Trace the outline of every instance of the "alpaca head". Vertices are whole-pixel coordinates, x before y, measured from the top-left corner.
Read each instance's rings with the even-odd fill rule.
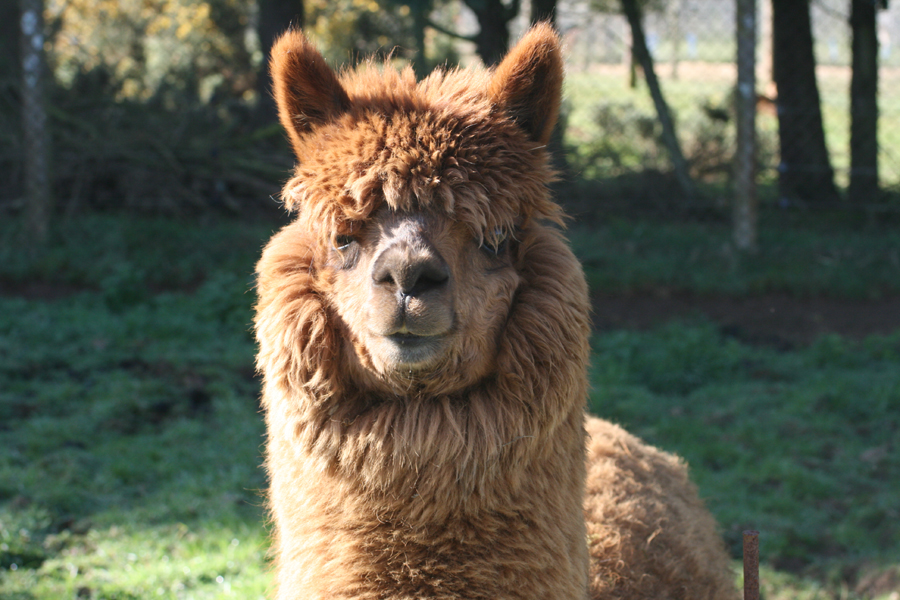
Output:
[[[519,279],[512,260],[513,231],[480,232],[435,210],[396,211],[384,205],[352,234],[338,234],[328,254],[334,269],[331,300],[353,343],[345,346],[345,362],[356,370],[357,379],[377,386],[379,382],[402,388],[440,379],[445,390],[450,378],[461,384],[480,379],[491,367],[501,326],[507,314]]]
[[[318,341],[334,355],[319,358],[342,366],[341,379],[355,388],[397,394],[429,390],[451,391],[472,385],[496,369],[500,341],[527,266],[532,227],[543,220],[559,220],[559,209],[548,197],[546,186],[553,176],[544,150],[557,116],[562,78],[562,65],[557,35],[545,24],[533,28],[495,70],[438,71],[418,83],[410,68],[398,73],[389,65],[368,64],[338,76],[299,32],[287,32],[273,48],[271,65],[279,114],[298,159],[297,170],[282,195],[287,207],[298,212],[293,235],[304,240],[294,259],[306,262],[306,282],[328,321],[329,339]]]

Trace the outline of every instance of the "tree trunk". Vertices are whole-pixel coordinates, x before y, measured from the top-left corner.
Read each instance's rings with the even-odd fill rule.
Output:
[[[756,250],[757,236],[756,157],[756,97],[755,88],[756,0],[737,0],[737,65],[738,73],[736,105],[737,140],[735,158],[735,194],[733,210],[733,237],[736,248],[743,251]]]
[[[509,48],[509,38],[508,23],[518,14],[519,0],[514,0],[508,7],[499,0],[464,0],[465,4],[474,12],[479,24],[479,31],[474,37],[477,51],[485,65],[490,66],[499,63]]]
[[[12,108],[20,105],[20,86],[22,67],[20,52],[20,8],[18,2],[0,2],[0,106]],[[0,197],[24,198],[22,187],[24,182],[21,174],[24,165],[20,151],[10,152],[8,148],[0,160],[0,171],[4,176],[0,183]],[[21,131],[15,131],[14,134],[21,135]]]
[[[672,46],[671,69],[670,73],[673,80],[678,80],[679,76],[678,70],[680,61],[681,41],[683,35],[681,19],[682,12],[682,4],[681,0],[672,0],[667,7],[667,19],[669,20],[668,35]]]
[[[773,54],[772,7],[773,0],[759,0],[760,5],[759,24],[759,51],[758,55],[760,59],[757,64],[757,83],[764,94],[770,97],[774,97],[774,91],[772,55]]]
[[[851,136],[850,145],[851,163],[848,196],[854,202],[870,201],[879,195],[877,126],[878,122],[877,90],[878,86],[878,44],[876,26],[876,6],[874,0],[851,0],[852,57],[851,102]]]
[[[27,225],[34,242],[41,243],[46,239],[49,217],[51,197],[48,163],[49,143],[44,102],[44,77],[45,65],[43,51],[44,44],[43,27],[43,0],[21,0],[21,50],[23,79],[22,96],[22,119],[24,148],[26,213]]]
[[[20,7],[14,2],[0,2],[0,54],[0,80],[10,81],[18,78],[22,65],[19,55],[20,46],[19,41],[20,37],[19,26]]]
[[[272,95],[268,61],[271,48],[276,38],[290,27],[302,29],[304,25],[304,5],[303,0],[260,0],[257,32],[264,58],[261,66],[261,70],[257,82],[257,92],[259,96],[258,108],[261,119],[268,121],[277,121],[277,110]]]
[[[530,21],[532,24],[541,21],[548,21],[551,25],[556,26],[556,8],[557,0],[532,0],[531,5]]]
[[[655,74],[652,58],[646,44],[639,7],[636,0],[622,0],[622,8],[631,27],[633,47],[633,55],[642,68],[652,98],[663,129],[663,140],[669,152],[675,174],[682,191],[687,199],[692,200],[696,197],[693,183],[689,176],[687,164],[680,149],[674,123]]]
[[[777,103],[781,160],[779,166],[779,193],[782,203],[800,199],[813,203],[838,201],[839,197],[833,181],[833,171],[826,146],[816,78],[809,7],[809,0],[775,0],[773,4],[773,72],[778,94]]]
[[[413,33],[415,41],[415,52],[413,60],[413,67],[418,77],[422,77],[426,75],[428,70],[427,58],[425,52],[425,30],[428,25],[428,18],[432,4],[429,0],[417,0],[409,3],[413,19]]]

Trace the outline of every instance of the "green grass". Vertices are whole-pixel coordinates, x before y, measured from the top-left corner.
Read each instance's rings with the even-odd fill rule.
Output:
[[[185,221],[92,215],[60,222],[44,250],[26,253],[13,224],[0,222],[0,286],[20,291],[59,287],[44,299],[0,293],[0,569],[0,599],[261,598],[269,584],[266,529],[259,490],[266,485],[260,465],[263,434],[250,330],[253,263],[275,224],[211,219]],[[689,321],[642,332],[614,332],[594,336],[591,409],[688,460],[701,492],[720,522],[729,547],[736,553],[742,528],[760,529],[766,599],[827,598],[887,597],[894,588],[864,584],[900,572],[900,519],[895,498],[900,497],[900,334],[854,342],[829,336],[808,347],[785,352],[742,344],[703,321]],[[714,226],[617,222],[573,235],[593,285],[616,291],[680,288],[737,294],[780,287],[800,295],[827,291],[866,296],[891,286],[890,248],[899,246],[891,230],[865,229],[841,233],[823,222],[795,230],[773,225],[767,243],[782,245],[759,259],[761,267],[718,257],[727,236]]]
[[[900,428],[900,334],[852,343],[837,337],[824,337],[808,348],[789,353],[750,347],[728,338],[707,322],[675,323],[649,332],[618,332],[596,337],[594,344],[592,410],[656,444],[676,451],[693,466],[694,478],[721,525],[734,553],[739,556],[742,530],[753,528],[761,531],[761,554],[768,563],[793,570],[811,567],[823,572],[858,565],[900,561],[900,504],[900,452],[896,446]]]
[[[744,295],[777,292],[802,297],[823,295],[847,298],[876,298],[900,293],[900,229],[862,224],[854,227],[846,217],[839,216],[832,222],[810,213],[795,215],[774,210],[763,213],[760,225],[759,252],[750,256],[735,252],[732,242],[730,225],[711,223],[671,223],[612,218],[589,228],[574,226],[570,234],[592,290],[613,293],[680,291],[708,294]]]
[[[46,286],[63,285],[64,297],[48,301],[0,297],[0,460],[0,598],[210,598],[230,595],[245,598],[262,598],[267,585],[265,552],[267,545],[259,491],[266,485],[260,462],[263,427],[257,404],[258,383],[254,377],[250,312],[253,261],[273,225],[244,225],[236,221],[182,223],[157,219],[89,216],[61,224],[47,250],[33,255],[16,251],[14,230],[4,231],[4,281],[15,288],[37,281]]]
[[[253,378],[252,345],[248,331],[250,297],[242,281],[224,285],[215,278],[190,295],[161,294],[142,304],[111,310],[100,293],[83,293],[55,302],[0,300],[0,444],[5,450],[0,461],[0,566],[9,570],[14,563],[23,567],[3,573],[0,591],[29,593],[38,598],[72,597],[78,589],[93,598],[146,598],[164,592],[163,597],[219,597],[227,586],[242,598],[260,597],[265,586],[265,533],[262,527],[259,490],[266,484],[258,465],[263,429],[256,403],[258,384]],[[240,310],[231,312],[234,301],[240,302]]]

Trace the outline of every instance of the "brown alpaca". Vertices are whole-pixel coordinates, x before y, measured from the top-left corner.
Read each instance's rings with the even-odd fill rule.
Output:
[[[437,71],[418,83],[412,72],[372,63],[338,77],[299,32],[286,33],[271,52],[278,110],[299,162],[282,195],[297,218],[271,239],[258,266],[257,334],[268,434],[267,453],[278,599],[582,599],[586,598],[729,599],[736,597],[721,540],[678,459],[647,446],[611,424],[589,418],[585,435],[586,366],[589,356],[589,301],[584,277],[558,226],[562,214],[545,189],[553,174],[544,148],[558,113],[562,76],[559,40],[546,24],[533,28],[496,69]]]

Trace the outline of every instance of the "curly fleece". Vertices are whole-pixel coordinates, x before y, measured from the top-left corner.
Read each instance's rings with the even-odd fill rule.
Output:
[[[299,162],[281,197],[297,219],[272,238],[259,261],[256,326],[268,435],[266,466],[270,475],[269,505],[274,531],[275,597],[282,599],[470,599],[693,598],[730,599],[735,596],[721,542],[681,463],[597,419],[589,420],[590,450],[587,461],[584,410],[590,329],[588,296],[582,270],[556,226],[562,215],[546,189],[553,176],[544,147],[557,118],[562,74],[559,42],[551,27],[540,25],[531,30],[496,69],[438,71],[417,83],[411,71],[371,63],[337,76],[300,32],[287,32],[272,50],[272,67],[279,112]],[[326,258],[335,238],[364,225],[384,205],[395,211],[425,211],[466,225],[478,239],[498,229],[517,232],[513,263],[519,280],[495,350],[476,379],[461,356],[427,378],[387,380],[379,390],[363,385],[346,366],[347,327],[334,307],[334,270]]]

